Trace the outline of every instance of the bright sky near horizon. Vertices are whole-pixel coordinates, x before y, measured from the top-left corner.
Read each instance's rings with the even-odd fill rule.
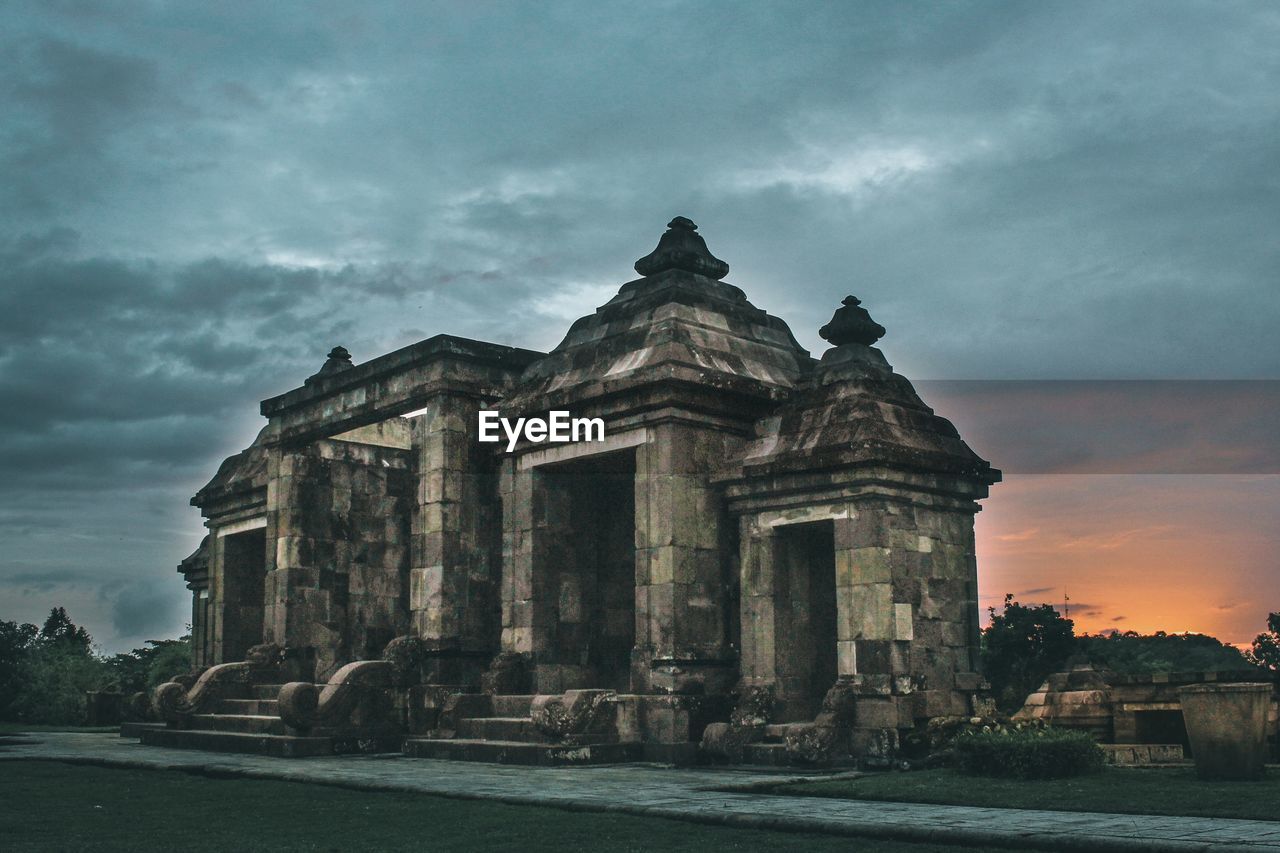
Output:
[[[688,215],[754,303],[787,321],[803,345],[821,353],[817,330],[850,292],[889,330],[880,348],[930,403],[1005,474],[978,520],[982,600],[1064,601],[1082,629],[1195,630],[1246,643],[1280,604],[1280,471],[1275,432],[1280,361],[1280,7],[1270,2],[685,2],[132,4],[0,2],[0,426],[0,619],[37,621],[59,603],[110,652],[180,632],[189,615],[188,594],[173,566],[197,545],[203,528],[187,498],[258,431],[257,401],[297,385],[340,343],[360,361],[440,332],[536,349],[552,348],[573,320],[609,299],[675,214]]]

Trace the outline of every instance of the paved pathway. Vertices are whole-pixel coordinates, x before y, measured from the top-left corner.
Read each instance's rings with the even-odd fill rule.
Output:
[[[757,792],[721,790],[781,781],[777,772],[673,769],[638,764],[574,768],[540,768],[374,756],[323,757],[291,760],[148,747],[110,734],[42,733],[13,739],[0,738],[0,759],[42,759],[125,767],[181,770],[214,774],[329,784],[355,788],[402,791],[580,810],[610,811],[737,826],[1010,848],[1056,850],[1280,851],[1280,822],[1042,811],[784,797]]]

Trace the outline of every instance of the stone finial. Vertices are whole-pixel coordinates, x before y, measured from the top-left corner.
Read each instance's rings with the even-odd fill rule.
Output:
[[[697,224],[682,216],[677,216],[668,223],[668,229],[661,237],[657,247],[649,254],[637,261],[634,266],[635,270],[643,276],[648,276],[674,269],[695,273],[714,279],[723,279],[729,271],[728,264],[713,256],[709,251],[703,239],[697,232]]]
[[[308,378],[308,382],[336,373],[344,371],[353,367],[352,358],[348,350],[344,347],[339,345],[332,348],[320,370]]]
[[[837,347],[849,344],[872,345],[886,333],[885,328],[873,320],[866,309],[860,307],[860,300],[850,294],[842,302],[843,307],[836,310],[830,322],[818,330],[821,337]]]

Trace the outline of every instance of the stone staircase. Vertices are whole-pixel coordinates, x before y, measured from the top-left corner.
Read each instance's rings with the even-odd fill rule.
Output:
[[[404,745],[404,754],[411,757],[527,765],[554,766],[614,763],[640,760],[642,749],[638,742],[621,742],[616,733],[577,734],[564,741],[558,741],[540,729],[530,715],[534,695],[463,694],[453,697],[441,716],[440,725],[431,735],[409,738]]]
[[[142,744],[173,748],[199,749],[208,751],[265,755],[280,757],[302,757],[333,754],[336,750],[333,738],[290,735],[278,714],[277,699],[281,686],[277,684],[243,685],[239,697],[219,699],[209,713],[194,714],[189,717],[185,728],[146,728],[138,733]]]
[[[809,725],[806,723],[785,723],[781,724],[769,724],[764,727],[764,737],[760,740],[743,746],[743,764],[779,767],[786,767],[793,763],[786,750],[786,737],[791,727]]]

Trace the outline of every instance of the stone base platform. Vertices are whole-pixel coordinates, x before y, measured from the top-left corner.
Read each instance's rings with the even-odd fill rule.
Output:
[[[399,753],[403,745],[402,737],[310,737],[273,734],[187,729],[153,728],[139,733],[142,745],[289,758],[354,754]]]
[[[236,732],[165,728],[146,731],[141,734],[140,740],[143,745],[218,752],[248,754],[292,758],[335,754],[330,739]]]

